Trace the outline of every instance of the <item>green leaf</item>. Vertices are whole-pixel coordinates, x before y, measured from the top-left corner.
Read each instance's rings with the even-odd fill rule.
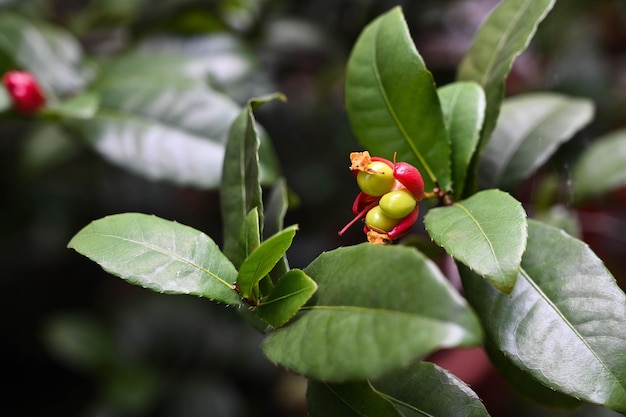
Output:
[[[497,190],[488,190],[480,192],[465,200],[457,202],[450,206],[436,208],[429,210],[424,219],[425,225],[431,238],[457,260],[487,279],[499,290],[510,293],[514,286],[520,269],[521,258],[526,246],[527,232],[526,214],[521,204],[507,193]]]
[[[443,347],[476,345],[481,342],[481,329],[471,310],[433,263],[414,249],[398,246],[379,246],[365,243],[323,253],[305,269],[305,273],[317,282],[318,290],[310,302],[292,323],[273,332],[264,341],[262,348],[269,359],[301,374],[324,381],[339,382],[364,379],[380,375]]]
[[[207,77],[207,71],[201,66],[199,67],[197,60],[179,53],[156,52],[133,49],[128,52],[117,55],[113,58],[99,64],[102,68],[98,78],[93,85],[97,88],[102,88],[108,84],[117,84],[121,79],[127,82],[144,81],[148,79],[158,80],[185,79],[189,81],[205,81]]]
[[[464,268],[460,270],[466,295],[479,314],[489,340],[517,367],[548,387],[570,396],[601,405],[622,413],[626,412],[626,297],[600,259],[582,242],[555,228],[530,220],[528,246],[523,258],[521,272],[513,291],[509,296],[498,292]]]
[[[265,222],[263,230],[266,238],[284,229],[284,219],[289,207],[289,200],[288,191],[285,179],[280,177],[270,191],[265,208],[264,218]],[[269,274],[273,278],[279,278],[289,270],[289,264],[286,256],[283,257]]]
[[[439,98],[441,103],[445,123],[451,143],[452,167],[452,175],[454,194],[457,198],[463,195],[463,189],[471,159],[477,147],[483,122],[486,103],[485,94],[481,86],[473,82],[455,82],[438,89]]]
[[[224,252],[238,268],[245,257],[239,250],[239,240],[242,224],[249,211],[256,207],[258,212],[261,236],[263,232],[264,218],[259,162],[259,148],[260,138],[253,112],[254,107],[271,100],[275,98],[284,99],[282,95],[276,94],[263,98],[250,100],[232,124],[226,147],[220,191],[221,201],[221,209],[224,225]]]
[[[173,67],[176,61],[186,76],[194,77],[209,78],[212,85],[217,85],[220,91],[224,91],[235,98],[240,97],[245,98],[249,97],[251,91],[258,91],[258,85],[252,86],[253,82],[263,82],[267,85],[269,81],[259,77],[262,73],[257,61],[256,56],[251,49],[252,44],[235,34],[224,32],[193,35],[186,34],[174,36],[171,32],[165,35],[159,34],[144,39],[137,45],[142,55],[151,56],[155,59],[162,59],[170,61]]]
[[[276,182],[270,191],[265,209],[265,216],[264,232],[267,237],[276,233],[283,229],[285,216],[289,207],[288,196],[288,191],[285,179],[281,177]]]
[[[433,188],[436,183],[445,190],[450,189],[450,146],[432,74],[428,71],[412,40],[400,8],[396,7],[375,20],[364,29],[356,43],[347,64],[345,87],[346,110],[353,130],[361,144],[375,156],[380,156],[391,159],[397,151],[397,160],[409,162],[417,167],[423,175],[427,190]]]
[[[310,380],[309,379],[307,387],[307,400],[308,410],[311,417],[326,417],[330,416],[353,417],[359,417],[363,416],[374,417],[403,417],[390,401],[382,396],[367,382],[353,382],[341,384],[331,384]]]
[[[623,160],[626,153],[626,128],[608,134],[596,139],[580,156],[576,162],[572,171],[572,179],[574,195],[574,199],[579,202],[586,198],[603,194],[626,185],[626,165]]]
[[[491,361],[499,373],[516,392],[530,400],[545,407],[570,409],[577,408],[581,404],[580,400],[574,398],[563,394],[548,387],[540,383],[529,374],[516,366],[511,360],[495,347],[493,346],[493,342],[487,339],[486,342],[486,350]]]
[[[268,296],[263,298],[255,311],[258,316],[269,324],[276,328],[283,326],[290,320],[311,297],[315,292],[317,288],[317,284],[301,270],[297,269],[292,269],[280,277],[272,291]]]
[[[242,256],[242,260],[246,258],[261,244],[260,231],[260,225],[258,209],[257,207],[253,207],[245,218],[241,229],[239,241],[239,252]]]
[[[92,118],[97,112],[99,105],[99,99],[98,95],[92,92],[85,92],[72,97],[68,99],[47,107],[43,109],[42,114],[45,115],[63,119],[67,118],[86,119]]]
[[[206,235],[190,227],[153,216],[137,213],[125,213],[102,218],[91,223],[72,238],[68,246],[97,263],[106,271],[131,283],[159,292],[177,294],[191,294],[234,305],[240,304],[240,298],[232,288],[237,276],[237,272],[231,263],[220,251],[216,244]]]
[[[235,119],[240,110],[233,101],[201,83],[189,81],[146,78],[132,82],[121,78],[118,83],[104,85],[95,91],[101,96],[101,108],[92,120],[69,120],[65,123],[104,157],[114,163],[153,180],[167,180],[179,185],[190,185],[201,188],[216,188],[221,178],[225,144],[230,125]]]
[[[488,417],[489,415],[478,396],[464,383],[454,375],[432,363],[424,362],[417,362],[405,368],[394,371],[377,380],[371,382],[374,389],[394,404],[403,416],[410,417],[436,416],[445,417]]]
[[[237,287],[240,294],[243,298],[250,299],[256,301],[259,299],[258,288],[258,282],[266,276],[283,256],[291,244],[297,230],[297,225],[292,225],[261,243],[242,263],[237,278]]]
[[[467,54],[460,64],[457,79],[477,82],[485,91],[487,104],[485,114],[485,120],[476,157],[479,157],[487,144],[495,126],[504,96],[505,82],[515,59],[527,48],[539,24],[554,6],[556,0],[502,0],[491,13],[479,29]],[[477,160],[474,159],[472,166],[476,167]]]
[[[504,100],[497,125],[479,163],[478,179],[479,185],[485,188],[498,187],[507,190],[512,190],[544,164],[562,143],[572,138],[573,135],[592,120],[594,112],[593,103],[587,99],[578,99],[555,93],[531,93]]]
[[[59,27],[42,22],[27,19],[19,15],[3,10],[0,16],[0,51],[11,58],[15,65],[32,73],[46,90],[51,90],[59,94],[65,94],[75,92],[84,86],[89,75],[82,64],[83,52],[79,43],[69,32]]]

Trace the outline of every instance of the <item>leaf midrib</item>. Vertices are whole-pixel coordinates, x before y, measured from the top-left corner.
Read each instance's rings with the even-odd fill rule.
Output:
[[[499,261],[492,243],[488,236],[478,221],[466,207],[457,201],[454,205],[463,211],[472,222],[473,222],[480,233],[484,238],[488,245],[493,259],[499,272],[499,276],[502,280],[505,275]]]
[[[565,323],[578,340],[580,340],[587,349],[591,352],[593,356],[606,372],[615,382],[616,386],[620,387],[626,397],[626,387],[622,385],[619,379],[610,369],[601,358],[597,355],[595,350],[588,344],[584,337],[580,334],[576,328],[561,311],[541,288],[532,278],[522,266],[520,272],[531,286],[538,294],[561,319],[563,323]]]
[[[232,285],[222,278],[189,259],[183,257],[173,252],[171,252],[159,247],[151,244],[120,236],[97,232],[92,232],[92,236],[115,239],[130,243],[147,248],[159,253],[173,258],[181,262],[191,266],[212,277],[225,286],[232,290]]]
[[[421,153],[410,139],[410,137],[403,124],[398,117],[386,93],[379,70],[378,66],[376,42],[373,44],[372,53],[372,68],[376,81],[377,86],[381,95],[391,116],[408,146],[409,146],[424,168],[432,182],[436,184],[437,183],[437,179],[433,172]],[[378,29],[375,36],[378,40]]]
[[[480,82],[481,85],[486,86],[492,77],[492,72],[496,62],[501,60],[500,58],[503,47],[507,44],[514,27],[516,27],[522,16],[530,6],[533,0],[526,0],[523,6],[519,8],[512,21],[512,24],[508,25],[507,29],[504,34],[500,38],[495,51],[491,56],[486,69],[484,72]]]
[[[413,405],[400,400],[399,399],[380,391],[373,387],[371,388],[378,394],[389,401],[393,404],[398,404],[415,412],[426,417],[436,417],[436,416],[416,407]]]

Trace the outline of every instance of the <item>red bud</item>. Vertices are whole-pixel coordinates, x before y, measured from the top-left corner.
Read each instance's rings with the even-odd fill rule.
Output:
[[[19,71],[11,71],[4,74],[3,79],[3,83],[12,99],[15,109],[22,114],[32,114],[44,106],[45,102],[45,97],[37,81],[31,73]]]

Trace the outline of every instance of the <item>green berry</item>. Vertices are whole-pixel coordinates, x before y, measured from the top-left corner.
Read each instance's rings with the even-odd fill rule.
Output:
[[[387,193],[391,188],[394,185],[395,179],[393,175],[393,168],[381,161],[372,161],[367,167],[365,171],[360,171],[357,175],[357,182],[361,190],[366,194],[373,196],[381,196]]]
[[[413,211],[417,203],[412,193],[405,189],[401,189],[384,194],[379,202],[379,205],[385,215],[394,219],[401,219],[405,217]]]
[[[376,206],[367,212],[365,222],[368,227],[372,227],[387,232],[391,230],[399,223],[399,219],[394,219],[384,214],[384,213],[380,206]]]

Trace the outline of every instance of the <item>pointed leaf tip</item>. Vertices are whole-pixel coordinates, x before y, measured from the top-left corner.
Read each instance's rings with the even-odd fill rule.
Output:
[[[626,296],[602,262],[585,243],[568,235],[561,230],[530,219],[528,245],[522,261],[522,269],[513,292],[509,295],[502,294],[464,268],[460,268],[465,294],[481,318],[488,340],[517,367],[541,383],[564,394],[606,407],[622,413],[626,411]]]
[[[68,246],[97,263],[106,271],[131,283],[159,292],[177,294],[193,294],[224,303],[236,305],[242,302],[232,287],[238,274],[235,268],[208,236],[192,228],[179,223],[162,219],[155,216],[137,213],[123,213],[102,218],[89,224],[72,238]]]
[[[430,237],[452,256],[489,281],[502,292],[510,293],[515,285],[520,268],[522,256],[526,247],[527,233],[527,221],[526,214],[521,204],[507,193],[497,190],[488,190],[480,192],[465,200],[460,201],[450,206],[431,209],[425,217],[424,222]]]
[[[346,69],[345,92],[346,110],[353,130],[360,143],[373,154],[390,159],[396,152],[398,161],[405,161],[417,167],[424,178],[426,189],[433,189],[436,183],[446,191],[451,187],[450,170],[450,146],[433,77],[426,67],[413,42],[401,8],[396,7],[376,19],[365,28],[353,48]]]

